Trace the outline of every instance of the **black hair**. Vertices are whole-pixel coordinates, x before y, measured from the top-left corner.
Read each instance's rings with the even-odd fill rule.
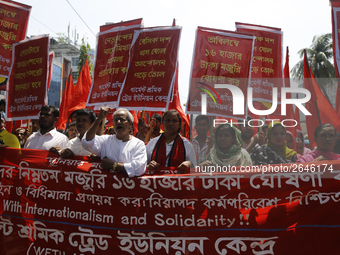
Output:
[[[50,105],[45,105],[47,106],[43,106],[40,111],[46,110],[48,111],[52,110],[52,113],[55,118],[58,117],[59,117],[59,109],[57,107]]]
[[[73,127],[71,126],[76,126],[76,122],[71,122],[70,124],[69,122],[68,128]]]
[[[253,119],[251,116],[247,116],[245,120],[247,121],[248,124],[248,120],[249,121]],[[242,124],[240,122],[238,125],[238,129],[240,129]],[[245,125],[244,124],[244,126],[245,126]]]
[[[316,138],[318,134],[323,128],[330,127],[334,129],[335,134],[337,133],[336,129],[330,124],[328,123],[324,123],[326,124],[322,124],[317,127],[314,131],[314,138]]]
[[[5,99],[1,99],[0,102],[0,107],[2,105],[6,105],[6,103]]]
[[[162,121],[162,119],[161,115],[160,115],[156,113],[154,113],[151,117],[151,119],[154,118],[160,122]]]
[[[89,116],[91,123],[92,123],[96,120],[96,116],[93,110],[86,108],[82,109],[77,110],[76,114],[76,118],[78,116],[86,115]]]
[[[195,120],[195,124],[196,123],[202,120],[206,120],[209,126],[209,123],[210,125],[209,117],[205,115],[198,115]]]

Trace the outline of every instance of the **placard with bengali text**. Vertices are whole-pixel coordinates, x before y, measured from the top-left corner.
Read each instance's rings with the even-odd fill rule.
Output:
[[[18,120],[31,118],[35,119],[39,113],[42,106],[47,105],[47,88],[49,69],[49,35],[43,35],[41,36],[33,37],[20,42],[14,45],[13,52],[13,62],[11,67],[10,78],[7,87],[7,92],[8,98],[6,108],[7,120]]]
[[[171,93],[174,85],[181,28],[177,26],[171,27],[159,27],[139,30],[135,32],[130,52],[130,58],[126,78],[119,96],[119,107],[124,107],[133,110],[141,110],[166,111],[171,97]]]

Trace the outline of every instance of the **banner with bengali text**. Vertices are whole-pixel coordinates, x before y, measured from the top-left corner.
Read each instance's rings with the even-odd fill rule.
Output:
[[[282,66],[282,38],[283,32],[278,28],[268,27],[236,22],[236,31],[246,33],[252,34],[256,36],[253,57],[251,76],[251,86],[253,89],[253,101],[262,101],[271,103],[273,98],[272,89],[274,88],[278,88],[278,102],[281,102],[281,88],[284,87]],[[277,114],[276,110],[275,114]]]
[[[130,51],[130,55],[127,73],[119,97],[119,107],[124,107],[133,110],[167,111],[174,85],[181,28],[177,26],[171,27],[159,27],[139,30],[135,32]]]
[[[332,25],[333,47],[333,51],[335,58],[334,64],[336,73],[338,78],[340,77],[339,75],[340,73],[340,42],[340,8],[339,6],[337,7],[332,6]]]
[[[214,174],[195,173],[196,169],[191,169],[191,174],[177,175],[146,176],[133,178],[112,174],[102,170],[99,162],[88,162],[85,157],[77,157],[73,159],[64,159],[46,151],[22,149],[0,148],[0,196],[0,254],[8,255],[65,254],[162,254],[220,254],[284,255],[303,254],[336,254],[340,249],[338,239],[340,232],[340,161],[324,161],[312,164],[284,165],[272,165],[273,169],[278,168],[281,172],[248,173],[239,167],[225,167],[224,173]]]
[[[201,114],[202,106],[202,94],[208,93],[206,104],[206,111],[207,115],[236,118],[244,118],[244,115],[233,116],[233,105],[234,103],[232,94],[227,88],[215,88],[215,84],[226,84],[234,86],[242,91],[243,95],[247,95],[247,89],[249,86],[252,55],[254,40],[254,36],[245,34],[207,28],[198,27],[196,35],[193,57],[190,85],[186,112],[192,114]],[[247,111],[246,107],[247,101],[243,101],[244,113]],[[239,108],[242,102],[237,102]]]
[[[0,76],[7,78],[9,77],[10,69],[12,62],[12,50],[13,44],[25,39],[28,22],[31,6],[26,5],[12,1],[0,1]]]
[[[126,75],[127,68],[129,57],[129,52],[135,30],[141,28],[141,24],[125,27],[118,27],[99,33],[97,39],[96,61],[94,68],[94,77],[93,81],[87,102],[87,106],[100,105],[111,105],[112,108],[115,108],[120,90]]]
[[[14,45],[13,52],[13,61],[10,74],[9,82],[7,86],[7,93],[8,97],[6,106],[7,120],[14,120],[27,119],[31,118],[35,119],[39,113],[42,106],[47,104],[47,88],[49,69],[49,35],[40,35],[42,36],[33,37],[20,42]]]

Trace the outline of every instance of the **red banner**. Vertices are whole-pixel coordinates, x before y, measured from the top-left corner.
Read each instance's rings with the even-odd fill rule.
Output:
[[[287,165],[275,165],[271,166],[276,173],[263,172],[247,173],[245,168],[227,167],[220,169],[221,174],[206,174],[147,176],[129,179],[121,175],[113,175],[101,169],[100,163],[90,163],[80,156],[74,159],[62,159],[46,151],[21,149],[0,148],[0,205],[0,254],[12,255],[61,254],[211,254],[251,254],[258,255],[273,254],[277,255],[298,254],[337,254],[340,248],[338,240],[340,232],[339,203],[340,165],[339,161],[325,161],[313,164]],[[200,170],[192,168],[192,172]]]
[[[340,3],[336,2],[332,2],[332,26],[333,46],[333,53],[335,57],[333,58],[335,59],[334,64],[337,77],[339,78],[340,70],[340,42]]]
[[[233,105],[234,99],[230,91],[224,88],[218,88],[214,89],[215,84],[228,84],[240,89],[243,93],[243,95],[247,95],[247,89],[249,85],[252,55],[254,40],[254,36],[229,31],[217,30],[199,27],[197,30],[192,67],[192,72],[186,113],[197,114],[201,114],[202,104],[201,94],[205,92],[211,96],[207,96],[206,107],[206,112],[208,115],[225,117],[235,117],[233,113]],[[245,110],[243,115],[238,115],[237,118],[244,118]],[[243,108],[246,110],[246,100],[244,100]]]
[[[12,45],[24,39],[25,39],[28,20],[30,12],[31,6],[26,5],[12,1],[1,1],[0,4],[0,76],[8,78],[9,77],[10,69],[12,62]]]
[[[175,79],[179,41],[181,31],[181,27],[162,27],[143,29],[135,32],[130,51],[130,55],[128,69],[124,83],[119,96],[119,107],[124,107],[133,110],[167,111],[168,106]]]
[[[87,106],[100,105],[112,105],[111,108],[115,108],[118,100],[118,96],[123,82],[125,78],[129,57],[129,51],[135,30],[141,28],[141,24],[137,24],[137,25],[125,27],[119,27],[99,33],[98,37],[96,55],[96,60],[94,70],[94,77],[93,81],[87,102]]]
[[[14,45],[13,54],[13,59],[7,92],[8,97],[7,110],[7,120],[14,120],[27,119],[31,118],[35,119],[39,113],[42,106],[47,103],[47,89],[49,57],[49,35],[44,35],[22,41]]]
[[[282,61],[282,29],[241,23],[236,22],[236,31],[255,35],[256,37],[254,49],[253,58],[251,77],[252,78],[251,85],[253,89],[253,101],[259,101],[272,102],[272,88],[278,88],[278,102],[281,101],[280,91],[283,86]]]

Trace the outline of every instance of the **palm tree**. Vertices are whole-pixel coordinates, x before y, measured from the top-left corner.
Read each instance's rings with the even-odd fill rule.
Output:
[[[314,36],[311,47],[310,48],[306,48],[307,56],[310,67],[321,89],[324,90],[325,85],[333,83],[331,79],[336,77],[335,72],[334,65],[329,61],[333,58],[332,37],[332,33],[328,33],[320,36]],[[304,76],[303,69],[303,54],[304,49],[301,49],[298,53],[301,59],[293,68],[291,72],[293,78],[297,79],[299,81],[303,81]]]

